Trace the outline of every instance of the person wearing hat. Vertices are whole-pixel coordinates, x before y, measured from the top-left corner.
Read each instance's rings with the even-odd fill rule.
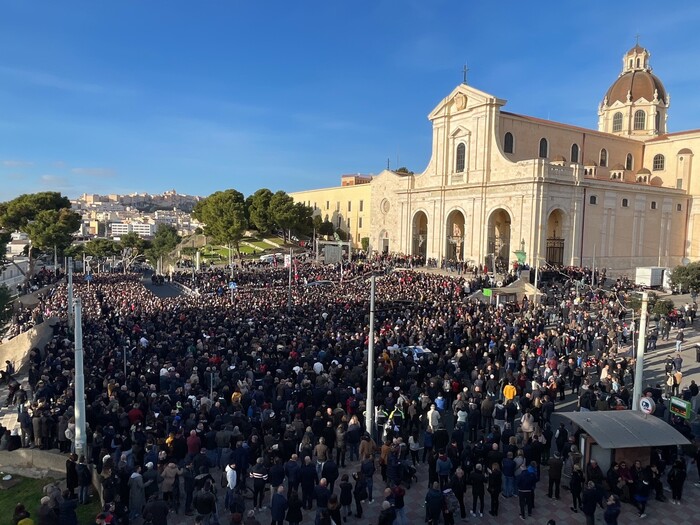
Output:
[[[142,475],[144,486],[144,492],[145,500],[149,501],[151,496],[159,493],[159,485],[164,479],[155,467],[154,463],[149,462],[145,464],[146,470]]]

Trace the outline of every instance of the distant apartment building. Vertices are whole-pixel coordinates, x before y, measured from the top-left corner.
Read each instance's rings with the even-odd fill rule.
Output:
[[[156,225],[151,223],[137,223],[139,222],[132,223],[116,222],[110,224],[110,232],[113,237],[125,235],[132,232],[135,233],[141,237],[150,237],[154,236],[156,229]]]

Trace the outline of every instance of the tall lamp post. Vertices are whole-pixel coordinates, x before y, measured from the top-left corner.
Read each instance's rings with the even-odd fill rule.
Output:
[[[83,353],[82,318],[82,304],[80,298],[75,298],[74,302],[75,318],[75,328],[74,332],[75,342],[75,369],[74,392],[75,398],[74,402],[75,428],[75,446],[78,456],[86,454],[86,426],[84,376]]]
[[[639,338],[636,356],[634,383],[634,387],[632,401],[632,410],[638,410],[640,401],[642,396],[644,361],[644,354],[646,346],[647,316],[648,302],[648,292],[643,292],[642,297],[640,322],[639,331]]]
[[[368,353],[368,365],[367,384],[366,388],[367,394],[367,400],[365,416],[365,427],[367,432],[372,436],[374,435],[373,429],[374,413],[374,404],[373,387],[375,358],[374,353],[374,335],[375,313],[375,300],[376,278],[372,273],[371,278],[370,307]]]

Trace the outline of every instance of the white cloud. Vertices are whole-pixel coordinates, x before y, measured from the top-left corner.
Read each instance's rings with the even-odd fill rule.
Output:
[[[30,167],[34,165],[34,163],[29,161],[13,160],[3,160],[1,164],[5,167],[17,168]]]
[[[78,167],[70,169],[73,174],[82,176],[98,178],[110,178],[116,176],[116,171],[112,169],[100,167]]]
[[[40,181],[43,187],[47,187],[51,189],[64,189],[72,187],[72,185],[69,179],[65,177],[49,174],[45,174],[40,177]]]
[[[89,93],[105,95],[130,95],[134,93],[133,90],[126,88],[96,84],[59,76],[51,73],[3,66],[0,66],[0,75],[11,77],[21,82],[57,90],[81,93]]]

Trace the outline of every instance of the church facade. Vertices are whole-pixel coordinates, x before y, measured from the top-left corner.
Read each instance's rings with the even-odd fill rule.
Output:
[[[468,260],[485,266],[507,268],[516,260],[515,251],[524,250],[529,264],[582,265],[624,270],[640,266],[673,266],[700,258],[700,205],[693,199],[700,196],[700,175],[694,165],[694,151],[700,151],[700,130],[667,133],[666,122],[671,99],[660,80],[652,73],[647,50],[637,45],[624,55],[621,73],[604,96],[598,108],[598,130],[592,130],[503,111],[506,101],[461,83],[428,115],[432,125],[432,154],[426,170],[419,174],[402,174],[386,170],[370,180],[369,235],[371,249],[382,252],[397,252],[437,259]],[[304,191],[291,195],[304,201]]]

